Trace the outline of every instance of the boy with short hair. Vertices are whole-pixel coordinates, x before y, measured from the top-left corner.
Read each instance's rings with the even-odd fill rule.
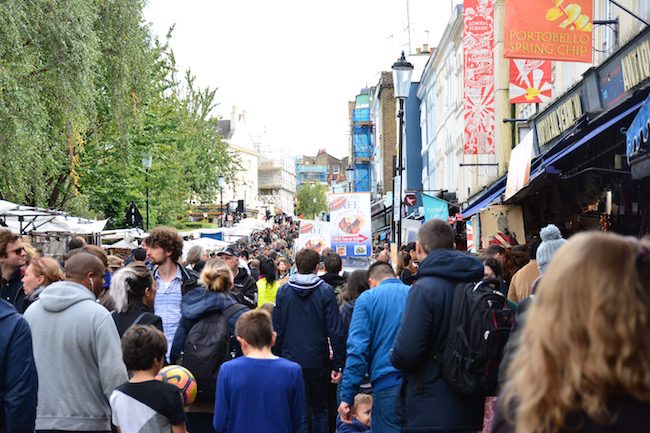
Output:
[[[221,366],[217,382],[213,426],[217,433],[294,433],[300,431],[304,407],[304,395],[302,373],[299,365],[291,361],[274,356],[271,350],[276,338],[269,313],[262,310],[254,310],[243,314],[237,321],[235,332],[244,356],[225,363]]]
[[[132,374],[131,380],[117,387],[110,397],[110,403],[112,411],[112,422],[117,428],[118,433],[138,433],[142,431],[154,431],[178,433],[186,433],[185,421],[186,417],[183,409],[180,392],[176,386],[156,380],[155,377],[163,365],[167,348],[167,342],[163,333],[151,325],[133,325],[124,334],[122,340],[123,359],[127,368]]]
[[[373,400],[371,396],[367,394],[357,394],[354,399],[354,402],[351,408],[351,422],[347,423],[341,420],[341,417],[337,418],[337,433],[356,433],[358,432],[371,433],[371,416]]]

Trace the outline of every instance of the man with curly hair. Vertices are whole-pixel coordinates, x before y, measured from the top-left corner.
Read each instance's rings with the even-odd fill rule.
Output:
[[[152,229],[146,239],[147,253],[151,263],[155,265],[154,276],[157,286],[157,290],[154,305],[155,314],[162,318],[164,333],[168,343],[168,357],[181,316],[181,303],[182,295],[198,286],[198,273],[179,265],[179,261],[182,254],[183,240],[174,228],[160,226]]]
[[[24,312],[25,296],[23,289],[21,267],[25,266],[27,257],[25,249],[19,236],[7,230],[0,230],[0,297],[8,302],[15,307],[18,312],[22,314]]]

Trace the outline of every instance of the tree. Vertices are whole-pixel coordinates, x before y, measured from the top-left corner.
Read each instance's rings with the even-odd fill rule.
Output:
[[[324,185],[319,183],[310,183],[301,185],[298,189],[296,199],[296,214],[301,215],[308,219],[314,219],[316,215],[327,211],[328,206],[326,194],[326,189]]]

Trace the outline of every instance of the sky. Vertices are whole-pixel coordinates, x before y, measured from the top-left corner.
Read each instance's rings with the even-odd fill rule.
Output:
[[[320,148],[335,156],[342,157],[348,154],[349,136],[348,102],[364,87],[376,84],[380,71],[389,69],[403,49],[408,53],[407,4],[410,18],[411,52],[425,43],[436,46],[450,17],[452,0],[275,0],[184,0],[149,0],[145,10],[145,19],[159,38],[164,39],[170,27],[175,25],[170,44],[181,70],[191,69],[199,85],[218,89],[215,115],[229,120],[233,106],[246,111],[247,123],[275,149],[285,149],[293,155],[315,155]]]

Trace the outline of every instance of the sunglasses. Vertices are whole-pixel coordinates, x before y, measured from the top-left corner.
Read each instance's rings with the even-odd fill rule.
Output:
[[[19,247],[13,250],[7,252],[10,253],[12,252],[16,254],[16,255],[20,255],[25,251],[24,247]]]

